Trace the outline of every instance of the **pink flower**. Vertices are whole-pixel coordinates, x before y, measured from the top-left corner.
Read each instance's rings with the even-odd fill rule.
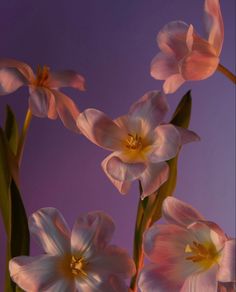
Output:
[[[163,225],[154,225],[144,233],[144,251],[146,255],[152,263],[146,266],[141,272],[139,278],[139,286],[142,292],[157,292],[176,291],[187,292],[191,291],[196,292],[216,292],[217,288],[218,282],[235,282],[235,239],[231,239],[226,236],[219,226],[212,222],[205,221],[204,217],[189,205],[173,197],[169,197],[164,201],[163,208],[163,215],[169,224]]]
[[[81,90],[85,90],[85,81],[82,76],[73,71],[69,70],[58,72],[51,72],[47,66],[38,67],[36,75],[35,75],[30,67],[26,64],[19,61],[7,59],[2,59],[0,62],[0,95],[5,95],[14,92],[20,87],[25,85],[29,87],[29,107],[33,115],[40,117],[47,117],[51,119],[56,119],[58,115],[66,127],[74,131],[78,131],[75,121],[79,114],[79,111],[74,103],[71,99],[57,89],[64,87],[72,87]]]
[[[12,259],[9,264],[10,274],[14,282],[26,292],[53,292],[57,291],[64,292],[93,292],[98,291],[117,292],[128,291],[123,278],[130,277],[135,271],[134,263],[125,250],[113,245],[109,245],[114,229],[114,224],[111,218],[102,212],[91,212],[84,216],[78,218],[71,233],[64,219],[58,210],[51,208],[43,208],[34,213],[29,220],[30,231],[36,236],[44,249],[45,253],[36,257],[22,256]]]
[[[132,105],[128,114],[118,118],[113,121],[103,113],[95,109],[87,109],[78,116],[77,124],[81,132],[91,141],[99,146],[114,152],[102,161],[102,167],[108,177],[121,193],[126,194],[131,186],[131,182],[138,178],[141,182],[143,191],[142,198],[151,194],[159,188],[167,179],[169,170],[168,165],[165,161],[170,159],[176,156],[182,143],[198,140],[198,136],[192,132],[181,128],[177,128],[171,124],[160,124],[164,116],[168,110],[168,106],[165,96],[159,92],[153,91],[145,94],[142,98]]]
[[[161,50],[151,62],[151,76],[156,79],[161,80],[165,80],[163,87],[165,93],[174,93],[186,80],[200,80],[205,79],[212,75],[218,67],[219,61],[219,57],[222,47],[224,35],[224,27],[220,7],[219,0],[205,0],[205,7],[204,5],[206,24],[206,29],[208,33],[208,38],[206,40],[197,35],[192,25],[189,25],[180,21],[171,22],[164,26],[157,36],[157,43]]]

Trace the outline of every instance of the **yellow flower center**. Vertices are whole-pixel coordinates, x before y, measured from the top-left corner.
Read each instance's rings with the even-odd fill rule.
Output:
[[[71,271],[74,276],[87,276],[87,274],[84,270],[85,266],[86,266],[86,262],[83,257],[78,257],[72,256],[70,264]]]
[[[125,145],[128,149],[133,150],[139,150],[141,149],[143,145],[142,144],[142,138],[137,134],[133,135],[129,133],[128,134],[128,138],[126,140],[126,145]]]
[[[219,255],[214,244],[211,242],[199,243],[195,241],[193,241],[192,245],[187,244],[185,248],[185,253],[191,253],[191,255],[187,257],[186,256],[186,260],[189,260],[195,263],[199,263],[202,268],[207,269],[211,266],[218,261]]]
[[[49,67],[45,66],[41,67],[39,64],[37,68],[36,76],[35,80],[32,81],[33,85],[41,87],[47,87],[47,83],[49,76],[49,71],[50,71]]]

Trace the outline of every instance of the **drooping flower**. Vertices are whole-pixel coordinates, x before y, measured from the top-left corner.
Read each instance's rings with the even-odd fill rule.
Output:
[[[132,180],[139,179],[141,183],[143,192],[142,198],[151,194],[159,188],[167,179],[169,170],[168,165],[165,161],[175,157],[182,143],[189,142],[200,139],[196,134],[188,130],[176,127],[171,124],[160,124],[163,120],[163,118],[168,110],[168,106],[165,96],[156,90],[145,94],[142,98],[132,105],[127,115],[119,117],[113,121],[102,112],[95,109],[87,109],[78,116],[77,124],[81,132],[91,141],[99,146],[114,152],[102,161],[102,167],[108,177],[121,193],[127,193],[131,185]]]
[[[212,75],[218,67],[220,54],[222,47],[224,36],[224,27],[220,7],[219,0],[205,0],[204,12],[205,11],[206,28],[208,35],[206,40],[202,38],[197,34],[192,25],[189,25],[181,21],[174,21],[169,23],[163,27],[157,36],[157,43],[161,50],[151,62],[151,76],[156,79],[161,80],[165,80],[163,87],[165,93],[174,93],[185,81],[192,80],[200,80],[205,79]]]
[[[42,67],[38,66],[36,74],[33,71],[27,64],[19,61],[8,59],[0,59],[0,95],[4,95],[9,94],[15,91],[20,87],[25,85],[29,87],[29,107],[33,115],[40,117],[47,117],[51,119],[55,119],[59,116],[65,126],[66,127],[74,131],[78,131],[75,121],[79,114],[79,111],[74,102],[67,96],[58,90],[60,87],[72,87],[81,90],[85,90],[85,81],[83,77],[77,73],[71,70],[67,70],[59,72],[51,72],[48,66],[44,66]]]
[[[163,208],[163,215],[168,223],[163,225],[154,225],[144,233],[144,251],[146,255],[152,263],[144,267],[139,276],[139,286],[142,292],[157,292],[176,291],[187,292],[191,291],[196,292],[217,292],[218,282],[235,282],[235,239],[228,238],[219,226],[212,222],[205,220],[201,214],[189,205],[173,197],[169,197],[164,201]]]
[[[44,254],[36,257],[24,256],[20,256],[12,259],[9,264],[10,274],[13,281],[26,292],[53,292],[57,291],[64,292],[93,292],[97,291],[116,292],[128,292],[124,279],[131,276],[135,271],[135,267],[133,261],[125,250],[113,245],[109,245],[114,229],[114,224],[111,218],[103,212],[91,212],[84,216],[78,218],[71,233],[64,219],[58,210],[53,208],[43,208],[34,213],[29,220],[30,231],[37,237],[45,252]]]

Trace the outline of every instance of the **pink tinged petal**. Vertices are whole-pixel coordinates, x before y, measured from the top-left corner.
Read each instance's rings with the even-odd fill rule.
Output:
[[[42,245],[45,252],[52,255],[61,255],[70,252],[70,231],[62,215],[57,209],[53,208],[43,208],[32,214],[32,215],[29,219],[29,227],[31,232],[38,238]]]
[[[60,258],[55,256],[42,255],[44,256],[32,257],[22,256],[12,259],[9,263],[10,276],[15,283],[26,292],[33,292],[44,291],[57,281],[60,280],[60,274],[59,276],[58,266]]]
[[[146,265],[140,273],[138,280],[138,288],[139,286],[141,292],[157,292],[178,291],[181,287],[181,282],[170,281],[166,276],[165,272],[162,268],[157,265],[152,264]]]
[[[205,9],[205,17],[206,27],[208,34],[208,40],[210,44],[214,46],[217,51],[217,55],[219,55],[221,51],[223,43],[224,37],[224,27],[222,15],[221,13],[220,2],[219,0],[205,0],[204,11]]]
[[[90,268],[89,268],[91,272],[103,276],[101,277],[108,276],[109,274],[113,274],[118,276],[122,278],[127,278],[132,276],[135,272],[135,265],[133,260],[125,250],[120,248],[116,246],[108,246],[108,247],[100,252],[97,253],[90,261]]]
[[[99,146],[109,150],[115,150],[121,148],[122,141],[124,138],[125,133],[113,121],[102,112],[98,110],[94,109],[87,109],[79,115],[77,121],[77,125],[80,130],[90,141]]]
[[[91,256],[98,250],[105,248],[111,239],[115,228],[114,224],[111,217],[102,212],[96,211],[98,212],[91,212],[86,215],[79,217],[75,223],[72,231],[71,242],[72,254],[77,255],[82,253],[87,258]]]
[[[169,174],[169,167],[167,163],[165,162],[162,162],[158,163],[150,163],[148,164],[146,169],[142,174],[140,177],[143,192],[140,198],[144,199],[145,197],[150,195],[156,191],[157,191],[160,186],[167,181]]]
[[[160,52],[155,56],[151,62],[151,66],[150,73],[153,78],[159,80],[164,80],[168,78],[170,76],[174,74],[178,74],[179,72],[178,62],[175,56]]]
[[[181,73],[184,79],[187,80],[202,80],[207,78],[211,76],[216,70],[218,66],[219,62],[219,58],[216,56],[212,54],[204,53],[199,52],[201,51],[193,51],[187,56],[183,60],[181,66]]]
[[[85,80],[83,76],[72,70],[64,70],[66,71],[56,72],[50,72],[49,81],[49,87],[55,89],[63,87],[70,87],[83,91],[85,90]]]
[[[56,282],[51,285],[46,289],[42,291],[45,292],[77,292],[75,284],[74,279],[71,281],[66,280],[68,279],[58,279]]]
[[[30,87],[29,107],[33,115],[39,117],[47,117],[51,119],[56,119],[57,117],[56,107],[55,98],[52,92],[49,90],[45,88],[41,87]]]
[[[143,163],[126,163],[122,161],[119,157],[113,156],[112,156],[109,161],[108,161],[106,166],[106,170],[112,178],[113,178],[120,181],[131,181],[136,179],[143,173],[146,168],[145,164]]]
[[[222,258],[220,264],[219,270],[217,276],[218,281],[223,282],[236,282],[236,239],[226,240],[222,253]]]
[[[180,200],[173,197],[168,197],[164,200],[162,208],[162,214],[167,221],[181,226],[187,226],[198,220],[204,220],[204,217],[195,209],[190,205]]]
[[[26,83],[30,83],[33,79],[34,81],[35,76],[30,66],[25,63],[12,59],[0,59],[0,69],[9,68],[19,72],[19,73],[25,81]]]
[[[131,106],[129,113],[132,117],[138,117],[149,122],[152,127],[156,127],[163,119],[169,108],[166,98],[161,92],[157,91],[151,91],[149,92],[148,92],[136,102]]]
[[[9,94],[15,91],[26,83],[26,81],[24,77],[17,69],[13,68],[0,68],[0,95],[4,95]]]
[[[194,30],[194,29],[192,25],[190,25],[187,32],[186,39],[186,44],[189,51],[193,51],[192,50],[194,39],[194,34],[193,36]]]
[[[154,129],[155,141],[153,145],[152,144],[153,149],[151,153],[148,157],[151,162],[154,163],[165,161],[170,159],[176,156],[178,152],[181,145],[181,136],[179,132],[176,128],[176,127],[170,124],[167,124],[158,126],[155,130]]]
[[[181,21],[173,21],[164,26],[157,36],[157,41],[159,46],[162,51],[168,54],[174,55],[178,61],[179,60],[182,59],[188,52],[188,48],[186,43],[186,39],[189,27],[190,26]]]
[[[114,155],[113,153],[107,157],[103,160],[101,165],[105,173],[109,179],[118,190],[121,194],[127,194],[131,186],[131,182],[129,181],[120,181],[115,179],[108,173],[107,168],[107,164]]]
[[[190,143],[196,141],[200,141],[200,137],[194,132],[185,128],[183,128],[175,126],[179,133],[180,133],[181,139],[181,144],[185,144]]]
[[[164,83],[163,88],[163,89],[166,95],[167,94],[174,93],[185,81],[185,80],[182,75],[178,73],[179,74],[174,74],[167,78]]]
[[[190,276],[185,282],[183,286],[180,291],[180,292],[199,291],[216,292],[218,284],[216,279],[216,275],[218,267],[216,264],[209,269],[203,272],[197,273]]]
[[[79,130],[76,124],[76,121],[80,113],[76,105],[73,101],[73,100],[68,97],[64,94],[58,91],[54,90],[52,90],[53,93],[55,97],[56,107],[57,112],[64,126],[70,130],[74,131],[75,132],[79,132]]]

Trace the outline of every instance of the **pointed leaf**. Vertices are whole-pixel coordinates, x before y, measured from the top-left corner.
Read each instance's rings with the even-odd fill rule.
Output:
[[[12,151],[16,156],[17,150],[19,139],[19,134],[17,121],[16,121],[14,113],[11,109],[9,105],[8,104],[6,108],[6,112],[5,129],[5,134],[11,148]]]

